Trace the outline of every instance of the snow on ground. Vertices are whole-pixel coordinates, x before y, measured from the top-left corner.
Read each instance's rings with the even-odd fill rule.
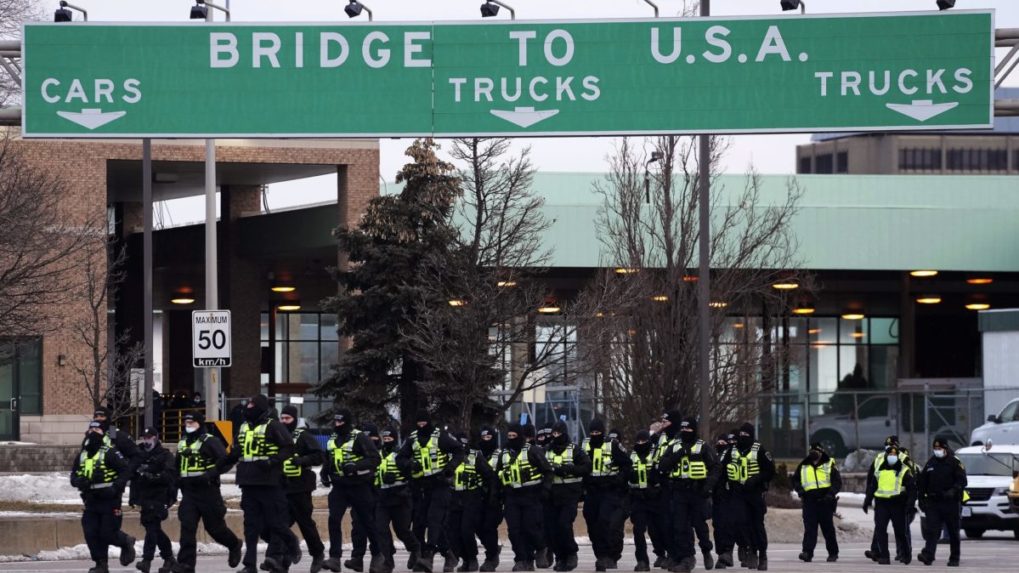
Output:
[[[0,563],[13,562],[42,561],[90,560],[90,555],[86,544],[81,544],[71,547],[66,547],[56,550],[42,551],[34,555],[0,555]],[[197,543],[197,555],[227,555],[227,549],[217,544]],[[120,548],[110,546],[109,557],[111,563],[116,561],[120,555]],[[142,543],[140,539],[135,545],[136,551],[139,557],[143,551]],[[266,543],[260,543],[258,547],[260,553],[264,553],[267,548]],[[179,543],[173,541],[172,545],[175,554],[179,553]],[[307,556],[308,552],[306,544],[302,541],[302,550]],[[352,544],[344,544],[345,551],[351,551]],[[155,561],[159,562],[158,556]],[[401,547],[398,543],[397,547]]]
[[[8,501],[76,505],[82,504],[78,490],[70,485],[68,473],[51,472],[42,474],[0,475],[0,501]]]

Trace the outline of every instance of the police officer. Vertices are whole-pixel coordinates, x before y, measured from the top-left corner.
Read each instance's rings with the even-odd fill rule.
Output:
[[[499,542],[499,526],[503,518],[501,483],[496,478],[486,485],[487,489],[478,536],[485,550],[485,559],[480,568],[480,572],[494,572],[499,565],[501,549]],[[481,426],[477,450],[487,459],[490,467],[494,469],[497,465],[501,452],[498,447],[495,429],[489,426]]]
[[[884,443],[884,449],[878,452],[868,472],[867,480],[875,478],[875,473],[881,466],[889,450],[893,446],[898,449],[898,458],[911,472],[915,480],[920,468],[911,457],[908,450],[900,445],[898,435],[888,435]],[[898,548],[895,560],[901,562],[904,556],[903,551],[911,555],[912,544],[910,527],[916,514],[914,510],[908,510],[906,516],[905,543],[902,548]],[[871,552],[876,556],[877,546],[877,531],[874,531],[871,546]]]
[[[551,438],[551,425],[544,425],[542,428],[538,429],[535,442],[536,444],[544,449],[547,449],[549,439]]]
[[[732,518],[730,509],[732,492],[729,490],[728,481],[724,479],[720,479],[712,494],[712,519],[715,549],[718,557],[715,564],[715,569],[723,569],[734,566],[733,551],[736,539],[735,528],[735,522]],[[722,460],[726,458],[729,448],[735,444],[735,434],[729,433],[722,433],[716,436],[714,447],[717,459]]]
[[[164,565],[158,569],[159,573],[167,573],[172,570],[175,562],[171,541],[161,527],[161,522],[168,518],[168,508],[177,502],[176,473],[173,454],[162,446],[157,429],[153,427],[146,427],[142,434],[142,440],[139,445],[139,464],[131,479],[129,502],[132,507],[140,506],[140,523],[145,529],[142,560],[135,565],[141,573],[149,573],[157,546]]]
[[[470,447],[468,434],[462,432],[459,437],[465,452],[464,460],[456,469],[454,473],[452,500],[447,532],[454,558],[451,564],[448,560],[444,567],[444,573],[452,573],[458,559],[463,560],[459,572],[477,572],[479,568],[476,536],[479,531],[487,489],[486,485],[495,479],[495,473],[479,450]]]
[[[662,522],[665,514],[669,512],[668,507],[663,507],[661,499],[662,481],[658,466],[654,461],[654,451],[650,433],[646,431],[639,431],[635,437],[627,481],[629,486],[630,506],[630,519],[633,525],[636,565],[633,571],[650,571],[650,563],[645,536],[651,523],[656,523],[655,529],[662,531]]]
[[[959,566],[960,554],[960,517],[963,494],[968,483],[965,466],[954,454],[946,441],[938,438],[933,441],[931,458],[927,461],[917,480],[920,508],[925,512],[927,528],[924,532],[925,548],[917,555],[917,559],[927,565],[931,565],[935,559],[936,549],[943,527],[947,526],[950,548],[950,552],[947,565],[953,567]]]
[[[678,410],[670,410],[662,415],[661,419],[651,425],[651,433],[650,440],[653,445],[653,458],[657,467],[662,457],[669,448],[670,443],[677,438],[680,427],[681,415]],[[671,536],[672,526],[672,518],[671,511],[663,511],[659,520],[652,520],[648,525],[648,531],[656,557],[652,567],[668,569],[674,565],[668,554],[668,541]],[[659,499],[662,507],[667,508],[671,506],[671,489],[667,487],[660,487]]]
[[[392,531],[401,540],[409,553],[407,569],[412,570],[417,567],[420,556],[420,544],[411,529],[412,511],[412,497],[409,485],[409,474],[398,467],[396,462],[397,446],[397,434],[395,428],[387,427],[380,432],[382,446],[381,453],[381,461],[377,469],[375,483],[379,496],[376,505],[375,518],[379,544],[386,561],[385,565],[388,573],[392,571],[395,565],[393,557],[395,552],[392,536]]]
[[[348,409],[340,408],[334,412],[334,433],[327,444],[326,462],[323,466],[321,477],[323,485],[332,487],[328,497],[329,513],[328,524],[330,540],[329,557],[322,566],[336,573],[342,569],[343,538],[342,521],[347,509],[351,509],[353,522],[360,522],[361,530],[365,532],[372,551],[372,559],[369,569],[372,573],[383,573],[385,566],[385,558],[378,543],[375,522],[375,495],[373,484],[380,457],[378,450],[367,434],[355,428],[352,414]]]
[[[431,573],[435,552],[445,554],[449,548],[444,529],[451,499],[453,473],[463,460],[464,455],[459,441],[433,424],[428,410],[420,410],[416,415],[416,427],[401,447],[397,455],[397,462],[402,469],[411,473],[415,497],[413,525],[415,534],[422,545],[422,556],[419,562],[419,568]]]
[[[205,530],[215,541],[229,550],[228,564],[231,569],[237,567],[242,558],[242,542],[225,524],[226,508],[220,489],[220,475],[229,468],[228,455],[220,438],[207,433],[204,424],[204,416],[196,411],[184,415],[184,434],[178,444],[175,463],[178,473],[177,484],[181,493],[181,501],[178,507],[178,519],[180,523],[180,545],[174,569],[174,573],[194,573],[196,562],[197,530],[199,519],[203,522]]]
[[[764,522],[766,510],[765,493],[775,473],[775,467],[771,454],[755,438],[755,430],[753,425],[745,423],[738,430],[735,447],[730,448],[723,463],[726,473],[727,485],[733,493],[731,506],[736,514],[742,531],[739,539],[747,545],[746,564],[750,569],[768,570],[767,554],[768,540]]]
[[[895,446],[889,446],[881,465],[868,480],[863,509],[866,514],[873,503],[875,511],[875,539],[871,550],[864,553],[879,564],[890,564],[890,558],[887,529],[891,521],[895,537],[897,552],[903,554],[902,562],[907,565],[912,558],[909,546],[909,540],[905,533],[908,511],[914,506],[916,498],[915,478],[908,465],[899,458],[899,449]]]
[[[622,552],[622,539],[617,537],[624,519],[623,499],[626,492],[626,483],[622,472],[628,470],[630,463],[630,453],[616,441],[606,439],[606,426],[603,420],[596,418],[589,423],[588,437],[582,442],[582,448],[592,461],[592,472],[584,478],[585,499],[583,509],[583,513],[596,559],[596,571],[605,571],[616,566],[616,555]]]
[[[237,464],[236,481],[242,492],[241,505],[244,521],[245,552],[243,573],[256,573],[257,545],[260,536],[264,531],[269,540],[263,567],[271,573],[285,573],[286,563],[295,564],[301,560],[301,551],[296,537],[287,525],[289,509],[283,483],[283,463],[294,456],[294,443],[290,434],[281,422],[271,417],[268,398],[260,393],[249,401],[245,411],[245,418],[238,435],[239,447],[234,447],[229,457],[229,464]]]
[[[364,530],[363,524],[361,520],[353,520],[351,531],[352,550],[349,559],[344,561],[343,566],[348,569],[361,573],[363,569],[363,560],[368,548],[368,536]],[[369,438],[377,450],[381,451],[381,442],[378,429],[375,424],[368,422],[360,423],[359,429],[363,434]],[[373,517],[376,512],[374,506],[371,511]],[[372,500],[377,502],[377,496]]]
[[[834,520],[838,494],[842,487],[842,479],[834,461],[820,444],[814,444],[806,456],[800,463],[792,477],[793,488],[802,500],[802,517],[804,525],[802,548],[799,559],[807,563],[812,560],[817,541],[817,531],[819,526],[824,538],[828,556],[826,562],[835,562],[838,558],[839,551]]]
[[[299,416],[296,406],[289,404],[282,409],[280,421],[292,435],[295,445],[293,457],[284,461],[283,468],[289,512],[288,526],[297,524],[312,556],[311,573],[317,573],[321,570],[324,559],[324,546],[313,517],[312,492],[316,489],[317,481],[313,467],[321,465],[323,460],[323,451],[317,439],[303,426],[298,426]]]
[[[122,517],[122,495],[130,476],[128,463],[117,449],[111,447],[106,432],[107,426],[104,421],[91,421],[81,451],[75,459],[71,470],[70,483],[80,491],[84,504],[82,519],[83,532],[91,557],[95,564],[88,573],[108,573],[108,548],[112,545],[121,547],[120,562],[122,566],[130,565],[135,559],[134,539],[121,531]]]
[[[583,495],[583,478],[591,472],[591,462],[589,456],[578,446],[570,440],[567,424],[562,420],[552,426],[546,457],[552,468],[553,480],[549,501],[544,505],[544,525],[547,542],[555,560],[554,571],[573,571],[578,565],[578,547],[575,540],[573,525],[577,515],[578,505]]]
[[[696,532],[703,557],[705,569],[712,569],[715,563],[711,553],[713,547],[708,532],[707,521],[708,515],[707,500],[711,497],[718,478],[718,464],[714,450],[699,438],[697,420],[687,416],[681,421],[677,439],[672,441],[667,452],[661,458],[659,468],[663,475],[667,476],[671,494],[672,531],[670,537],[673,547],[671,551],[674,563],[669,571],[690,572],[696,564],[694,537]]]
[[[105,407],[99,407],[94,411],[93,420],[102,424],[106,428],[105,435],[105,442],[107,446],[117,450],[129,464],[129,469],[133,471],[138,464],[139,450],[137,445],[129,434],[112,425],[112,413],[110,409]]]
[[[553,471],[542,449],[525,441],[523,430],[519,424],[511,424],[507,430],[507,443],[501,454],[496,468],[505,496],[504,512],[515,561],[512,571],[535,571],[535,556],[543,547],[541,498],[546,480],[552,475]]]

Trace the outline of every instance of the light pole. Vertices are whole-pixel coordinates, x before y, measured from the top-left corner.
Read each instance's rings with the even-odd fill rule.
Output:
[[[652,7],[654,11],[654,17],[657,18],[659,17],[659,7],[655,3],[650,0],[643,0],[644,2]]]
[[[801,14],[805,14],[805,3],[801,0],[781,0],[780,4],[783,11],[787,11],[794,10],[800,8]]]
[[[710,356],[710,330],[709,326],[710,316],[710,239],[710,136],[702,133],[699,137],[699,153],[698,200],[699,214],[698,329],[698,366],[700,382],[700,431],[702,436],[711,436],[710,401],[711,385],[709,364]],[[710,0],[700,0],[700,17],[710,16]]]
[[[349,18],[354,18],[360,15],[362,11],[367,12],[369,21],[373,21],[373,14],[371,9],[366,5],[356,0],[349,0],[348,5],[343,9]]]
[[[59,7],[54,14],[54,22],[68,22],[72,21],[72,9],[81,13],[83,17],[83,21],[88,21],[88,15],[87,11],[77,6],[70,4],[64,0],[60,0]]]
[[[486,2],[480,6],[481,14],[482,18],[493,17],[497,15],[500,7],[506,8],[510,13],[511,20],[515,20],[515,10],[510,6],[498,0],[486,0]]]
[[[206,152],[205,164],[205,276],[206,310],[218,310],[218,276],[216,194],[216,163],[215,140],[210,138],[205,141]],[[208,368],[205,376],[206,420],[219,420],[219,385],[220,367]],[[229,0],[225,8],[204,0],[196,0],[196,4],[191,8],[190,19],[203,19],[208,23],[213,22],[214,13],[207,8],[212,8],[224,12],[227,22],[230,22]]]

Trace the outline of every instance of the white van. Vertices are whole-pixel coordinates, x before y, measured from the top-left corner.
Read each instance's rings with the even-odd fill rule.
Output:
[[[993,442],[985,446],[972,446],[959,449],[955,453],[966,469],[968,481],[967,492],[970,498],[963,504],[961,525],[968,538],[979,538],[988,530],[1011,530],[1014,536],[1019,540],[1019,515],[1011,510],[1008,495],[1014,473],[1019,467],[1019,444],[999,445]]]
[[[970,445],[981,445],[990,440],[995,444],[1001,445],[1006,444],[1019,444],[1019,397],[1010,401],[1001,411],[998,415],[989,416],[987,422],[972,431]]]

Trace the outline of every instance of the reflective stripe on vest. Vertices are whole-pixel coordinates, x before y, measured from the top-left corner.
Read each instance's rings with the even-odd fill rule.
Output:
[[[412,432],[409,438],[412,442],[413,457],[420,463],[422,470],[411,475],[415,479],[429,477],[441,473],[450,460],[449,455],[439,450],[440,429],[435,429],[423,448],[418,439],[417,431]]]
[[[511,487],[515,489],[528,486],[536,485],[541,483],[541,474],[529,464],[529,444],[525,444],[523,448],[514,458],[510,451],[503,451],[501,460],[502,468],[499,476],[502,484]]]
[[[635,450],[630,456],[633,472],[628,484],[631,489],[647,489],[649,486],[649,470],[653,467],[654,463],[650,454],[647,459],[641,459]]]
[[[833,460],[829,460],[828,462],[815,468],[814,466],[808,463],[803,465],[800,474],[800,482],[801,486],[804,491],[810,491],[818,489],[825,489],[831,487],[831,477],[834,471],[835,465]]]
[[[474,491],[481,488],[482,484],[480,475],[477,472],[476,467],[478,452],[471,449],[465,457],[463,462],[457,467],[454,473],[454,491]]]
[[[903,463],[897,472],[891,469],[883,469],[878,471],[877,480],[877,488],[873,497],[886,499],[903,494],[903,479],[910,469]]]
[[[295,449],[295,453],[292,458],[284,461],[283,468],[284,475],[289,478],[299,478],[303,473],[304,468],[301,466],[294,463],[293,462],[298,456]],[[297,428],[293,435],[293,439],[296,445],[305,429],[303,428]]]
[[[353,450],[357,436],[361,433],[360,430],[355,429],[350,432],[347,440],[337,448],[336,441],[338,437],[334,434],[330,439],[327,445],[327,449],[333,462],[333,467],[337,475],[343,476],[343,465],[350,463],[357,463],[363,459],[363,455],[355,454]],[[368,473],[368,470],[363,470],[357,473],[360,474]]]
[[[574,458],[574,445],[571,444],[564,449],[562,453],[556,453],[550,449],[546,451],[546,458],[554,469],[564,465],[572,465]],[[574,476],[562,477],[555,474],[553,484],[560,485],[579,483],[583,481],[582,476]]]
[[[180,462],[179,473],[180,477],[194,477],[203,475],[209,470],[215,467],[215,462],[201,453],[201,448],[210,435],[204,432],[201,436],[189,442],[185,439],[180,440],[178,444],[178,452],[180,455]]]
[[[614,462],[612,458],[612,446],[613,442],[609,440],[604,441],[601,447],[591,450],[589,439],[585,439],[583,443],[583,448],[590,456],[592,460],[592,470],[590,474],[591,477],[601,477],[614,476],[619,474],[619,468]]]
[[[748,453],[744,455],[739,452],[738,448],[732,448],[730,454],[730,461],[726,466],[728,480],[742,484],[746,483],[749,478],[759,473],[758,454],[760,444],[755,442]]]
[[[111,487],[118,474],[114,469],[107,466],[105,458],[111,448],[103,445],[94,455],[90,456],[83,450],[80,454],[77,476],[92,481],[97,471],[102,481],[97,483],[92,483],[89,489],[101,489]]]
[[[703,458],[702,452],[704,444],[703,440],[698,440],[690,450],[689,454],[682,457],[670,474],[670,479],[684,479],[703,480],[707,478],[708,471]],[[680,444],[678,440],[673,447]]]
[[[242,462],[249,462],[269,460],[270,456],[279,452],[279,445],[268,443],[265,436],[268,425],[268,421],[252,429],[249,424],[246,422],[242,424],[240,432],[242,447]]]
[[[407,482],[403,474],[396,465],[396,450],[382,457],[381,461],[376,471],[375,485],[381,489],[387,489],[404,486]],[[383,478],[387,473],[395,476],[395,481],[392,483],[386,483]]]

